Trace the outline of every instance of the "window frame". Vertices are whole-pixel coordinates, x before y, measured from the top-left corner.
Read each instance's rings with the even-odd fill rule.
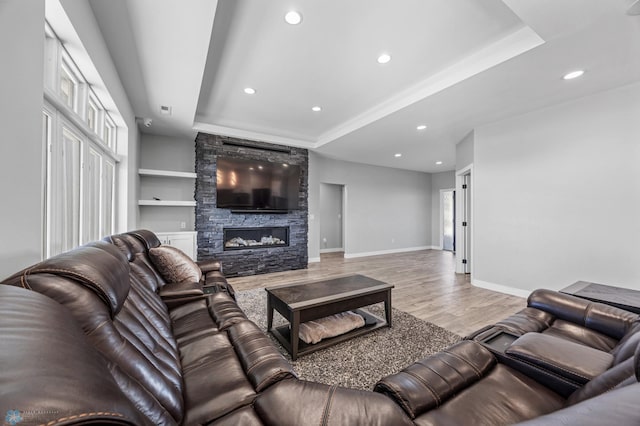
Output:
[[[46,155],[44,161],[45,170],[43,222],[44,236],[43,240],[45,257],[49,257],[105,235],[111,235],[115,229],[117,211],[119,163],[120,159],[116,152],[119,127],[50,26],[45,21],[45,62],[43,114],[41,118],[43,125],[43,141]],[[72,100],[62,94],[62,78],[70,79],[73,89]],[[69,161],[65,131],[79,144],[72,144],[73,159]],[[70,206],[77,218],[69,218],[63,209]],[[68,176],[72,176],[72,185],[67,182]],[[94,170],[90,165],[93,159]],[[73,200],[69,201],[69,193]]]

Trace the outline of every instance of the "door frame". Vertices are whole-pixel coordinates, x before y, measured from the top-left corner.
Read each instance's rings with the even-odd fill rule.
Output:
[[[342,252],[346,253],[347,247],[346,229],[347,223],[346,215],[347,203],[347,184],[328,182],[320,182],[320,185],[326,184],[327,185],[331,185],[341,187],[341,242],[342,247],[338,248],[328,249],[322,249],[322,235],[321,227],[322,217],[320,217],[319,225],[319,233],[318,244],[320,245],[319,252],[321,254],[335,252]]]
[[[474,227],[473,216],[474,182],[473,163],[461,169],[456,171],[455,182],[456,180],[456,233],[457,237],[456,242],[456,251],[455,272],[463,274],[469,272],[473,280],[474,263],[473,242],[473,233]],[[468,241],[465,241],[464,234],[465,230],[463,229],[462,222],[465,217],[464,206],[465,208],[465,191],[462,187],[464,182],[464,177],[469,175],[468,213],[467,222],[470,227]],[[462,263],[465,253],[469,254],[468,266]]]

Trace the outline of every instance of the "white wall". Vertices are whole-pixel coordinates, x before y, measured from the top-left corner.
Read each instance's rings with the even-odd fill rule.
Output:
[[[431,228],[431,234],[432,236],[430,245],[435,248],[440,248],[441,225],[440,212],[440,206],[441,202],[440,197],[440,189],[455,189],[455,172],[453,171],[444,172],[431,174],[431,178],[432,182],[431,187],[431,202],[432,206],[431,215],[432,219]]]
[[[140,168],[180,171],[191,172],[195,171],[195,137],[191,139],[169,136],[164,136],[148,134],[142,134],[140,149]]]
[[[320,167],[324,159],[314,152],[309,151],[309,157],[308,196],[308,209],[309,213],[308,220],[308,262],[316,262],[320,261],[320,199],[319,193],[320,183]]]
[[[309,222],[309,259],[319,258],[319,227],[317,215],[319,214],[319,183],[327,183],[344,185],[346,194],[344,240],[346,257],[423,248],[431,245],[431,178],[429,174],[334,160],[311,153],[310,158],[309,199],[310,216],[315,218]]]
[[[41,259],[43,243],[43,201],[44,157],[42,128],[44,45],[44,0],[0,0],[0,56],[2,60],[0,84],[0,127],[2,134],[0,145],[0,184],[2,199],[0,230],[3,242],[0,246],[0,280]]]
[[[579,280],[589,281],[640,289],[640,253],[637,242],[640,232],[640,83],[583,98],[572,102],[548,108],[479,128],[475,132],[474,173],[474,281],[527,290],[543,287],[559,289]]]
[[[474,160],[474,131],[470,131],[462,140],[457,143],[456,148],[456,170],[460,170],[472,164]]]

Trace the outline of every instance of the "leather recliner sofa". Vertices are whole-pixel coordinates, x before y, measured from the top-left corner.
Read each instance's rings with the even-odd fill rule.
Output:
[[[217,288],[210,294],[204,294],[213,286],[166,282],[149,257],[149,249],[161,245],[156,236],[149,231],[135,231],[89,244],[43,261],[9,277],[3,282],[23,289],[0,286],[0,326],[2,377],[0,384],[0,412],[14,414],[50,425],[88,422],[145,425],[248,425],[357,424],[365,413],[369,424],[412,424],[399,407],[383,395],[298,380],[291,366],[253,322],[248,320],[233,299],[231,287],[218,276],[202,278],[205,284],[213,282]],[[66,308],[61,310],[44,295]],[[206,264],[203,269],[215,269],[213,264]]]
[[[464,341],[380,381],[372,393],[298,380],[292,368],[255,324],[248,320],[235,302],[232,290],[216,262],[200,262],[201,282],[167,282],[154,264],[148,253],[161,245],[153,233],[143,230],[112,236],[38,263],[6,279],[3,283],[24,288],[0,287],[0,413],[6,413],[6,421],[57,424],[116,424],[301,425],[510,424],[528,420],[534,424],[640,424],[640,411],[635,407],[640,396],[640,354],[637,315],[552,292],[535,292],[518,321],[509,320],[474,334]],[[570,338],[571,334],[544,331],[568,328],[562,322],[570,322],[575,336],[582,328],[609,336],[610,345],[597,347]],[[501,332],[510,333],[514,342],[498,351],[487,342]]]

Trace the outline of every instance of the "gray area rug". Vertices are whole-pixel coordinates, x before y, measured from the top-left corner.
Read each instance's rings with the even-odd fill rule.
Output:
[[[371,389],[380,378],[397,372],[416,361],[441,350],[461,339],[459,336],[433,324],[421,320],[409,314],[393,308],[393,328],[385,327],[328,348],[300,357],[292,364],[301,379],[359,389]],[[238,303],[249,319],[256,323],[262,330],[266,331],[266,293],[263,288],[236,293]],[[365,309],[380,317],[384,316],[383,304],[375,304]],[[287,324],[285,320],[275,311],[274,316],[274,325]],[[272,340],[290,362],[290,357],[286,350],[269,334]]]

